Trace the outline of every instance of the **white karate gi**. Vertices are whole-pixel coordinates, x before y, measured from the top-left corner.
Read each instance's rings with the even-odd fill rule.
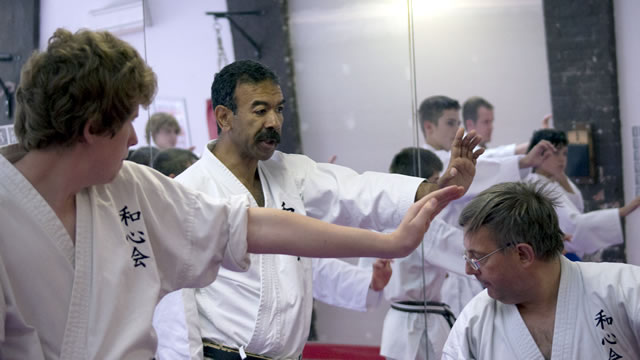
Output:
[[[462,255],[464,250],[462,230],[448,224],[436,217],[430,225],[421,246],[405,258],[395,259],[392,265],[393,275],[384,292],[389,302],[412,301],[429,301],[442,302],[441,288],[447,272],[455,273],[464,277],[468,277],[464,272],[465,267]],[[450,330],[450,326],[441,314],[427,314],[427,326],[425,326],[424,314],[405,312],[390,308],[386,315],[383,328],[380,354],[388,358],[404,360],[409,359],[441,359],[441,352]],[[372,259],[364,258],[360,260],[360,266],[370,266]],[[428,336],[428,349],[425,345],[424,333],[426,328]],[[473,277],[472,281],[478,282]]]
[[[624,359],[637,359],[640,351],[640,270],[637,266],[615,263],[574,263],[561,256],[561,274],[555,319],[551,359],[618,359],[617,354]],[[489,297],[484,290],[467,305],[457,320],[445,345],[443,359],[477,359],[542,360],[543,356],[529,332],[516,306],[504,304]]]
[[[515,150],[516,152],[516,144],[510,144],[508,145],[500,145],[502,146],[484,148],[485,151],[482,155],[483,158],[498,158],[512,156],[516,155]]]
[[[246,233],[248,200],[241,197],[219,201],[187,189],[153,170],[125,161],[116,178],[110,184],[91,186],[76,194],[77,211],[75,244],[50,206],[12,164],[25,154],[16,145],[0,149],[0,240],[0,358],[6,359],[148,359],[155,355],[156,342],[151,323],[154,307],[163,295],[183,287],[205,286],[214,280],[220,263],[230,269],[243,270],[248,267]]]
[[[623,239],[622,226],[618,208],[597,210],[585,213],[582,212],[583,208],[580,191],[571,183],[575,194],[568,193],[557,183],[540,174],[532,173],[524,179],[528,182],[535,182],[546,185],[547,189],[553,192],[558,198],[559,205],[556,209],[561,230],[565,233],[573,236],[571,242],[565,242],[565,247],[567,251],[575,253],[579,256],[595,252],[606,247],[622,243]]]
[[[187,296],[183,297],[187,308],[196,305],[200,316],[200,336],[234,348],[242,347],[248,352],[279,358],[297,358],[301,353],[308,336],[311,315],[312,295],[321,296],[322,292],[312,290],[312,261],[309,259],[278,255],[251,255],[252,267],[241,275],[221,269],[216,282],[205,288],[195,290],[195,301],[189,301]],[[390,174],[371,173],[357,174],[353,170],[336,165],[316,163],[306,156],[280,153],[276,151],[270,160],[257,162],[266,207],[289,210],[328,222],[376,230],[395,228],[414,201],[416,191],[422,179]],[[176,179],[188,186],[213,195],[251,194],[241,183],[210,151],[216,145],[214,140],[200,159]],[[331,296],[322,301],[349,307],[362,307],[370,281],[370,277],[361,285],[365,292],[333,300],[334,290],[327,291]],[[328,286],[342,285],[323,274]],[[201,344],[190,345],[194,353]],[[314,288],[318,285],[327,289],[314,278]],[[190,334],[195,328],[190,323]],[[258,206],[252,198],[252,206]],[[191,339],[199,337],[190,335]]]
[[[459,227],[458,218],[462,210],[470,200],[491,186],[502,182],[519,181],[523,179],[532,171],[528,169],[519,169],[519,160],[522,156],[510,156],[494,158],[487,158],[482,155],[478,159],[476,165],[476,173],[470,188],[463,197],[452,202],[440,213],[439,217],[451,225]],[[473,298],[483,288],[476,280],[468,276],[449,273],[448,277],[444,280],[442,288],[442,300],[451,307],[454,314],[458,315],[467,302]],[[450,151],[444,150],[436,150],[431,146],[425,143],[424,148],[435,153],[446,167],[450,159]]]

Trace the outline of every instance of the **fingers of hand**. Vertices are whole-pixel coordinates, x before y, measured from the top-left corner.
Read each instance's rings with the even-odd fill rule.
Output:
[[[480,149],[474,151],[473,156],[473,160],[477,160],[478,157],[483,154],[485,150],[484,148],[480,148]]]

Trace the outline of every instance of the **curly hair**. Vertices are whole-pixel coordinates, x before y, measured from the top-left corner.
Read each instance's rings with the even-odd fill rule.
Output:
[[[16,96],[17,104],[15,131],[19,142],[26,151],[56,147],[69,147],[80,141],[87,123],[92,134],[114,136],[140,105],[147,106],[151,103],[157,87],[156,75],[132,46],[109,33],[81,30],[73,34],[67,30],[59,28],[49,40],[47,50],[43,52],[35,51],[23,68]]]

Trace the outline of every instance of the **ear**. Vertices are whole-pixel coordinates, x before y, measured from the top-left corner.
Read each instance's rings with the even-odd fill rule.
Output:
[[[531,245],[525,243],[517,244],[515,249],[517,252],[518,258],[521,264],[525,267],[530,266],[536,259],[534,250]]]
[[[231,129],[231,124],[233,117],[233,112],[228,108],[222,105],[218,105],[214,110],[218,126],[224,131],[227,131]]]
[[[432,134],[436,126],[432,122],[428,121],[425,121],[423,124],[423,130],[426,137],[427,135],[427,137],[431,134]]]
[[[85,124],[83,130],[83,136],[81,140],[81,142],[89,144],[93,144],[95,142],[97,135],[93,134],[91,131],[91,125],[92,121],[88,120]]]
[[[468,131],[474,130],[475,129],[475,125],[472,119],[466,119],[465,122],[465,129]]]

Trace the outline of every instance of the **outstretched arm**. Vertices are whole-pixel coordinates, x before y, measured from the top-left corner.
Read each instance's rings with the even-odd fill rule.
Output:
[[[431,221],[445,205],[464,194],[464,188],[456,186],[451,186],[430,193],[410,207],[398,228],[392,234],[384,234],[361,229],[347,227],[330,224],[308,217],[274,209],[260,208],[250,208],[247,239],[249,252],[258,253],[277,253],[310,257],[372,257],[393,258],[406,256],[419,245]]]

